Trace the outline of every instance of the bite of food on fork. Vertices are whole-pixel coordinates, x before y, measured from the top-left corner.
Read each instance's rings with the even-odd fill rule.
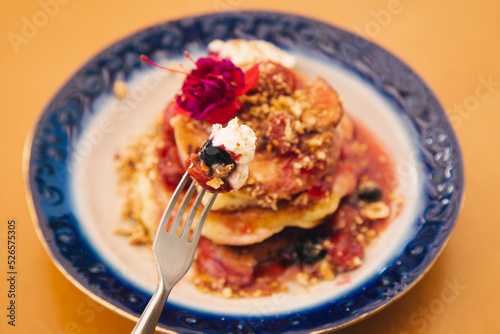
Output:
[[[256,136],[254,131],[249,127],[245,125],[238,125],[238,120],[235,116],[224,128],[221,124],[214,124],[212,127],[212,132],[209,138],[198,153],[194,153],[186,160],[186,165],[190,165],[187,169],[187,171],[203,189],[213,193],[221,193],[238,190],[242,187],[248,176],[248,165],[253,159],[256,146]]]
[[[218,193],[227,192],[239,189],[245,182],[248,176],[248,165],[254,157],[256,137],[254,131],[246,125],[238,125],[238,121],[236,117],[224,127],[220,124],[213,124],[212,133],[198,153],[193,153],[186,161],[187,170],[175,190],[162,216],[152,245],[153,255],[157,267],[158,277],[158,282],[156,290],[132,332],[134,334],[153,333],[171,289],[185,276],[193,261],[204,222],[216,198]],[[204,202],[201,214],[197,214],[207,191],[211,193],[208,200]],[[198,194],[192,203],[191,198],[198,187]],[[178,202],[182,195],[184,195],[179,205]],[[199,220],[192,226],[195,219]],[[189,188],[185,189],[190,182]],[[195,181],[190,183],[191,179]]]

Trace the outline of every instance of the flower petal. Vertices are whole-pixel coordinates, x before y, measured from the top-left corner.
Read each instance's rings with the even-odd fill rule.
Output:
[[[183,108],[176,103],[173,103],[170,107],[171,109],[174,113],[179,114],[186,116],[191,117],[191,112]]]
[[[184,82],[181,90],[181,94],[177,96],[176,101],[179,108],[178,113],[187,115],[197,120],[205,119],[209,122],[227,123],[242,107],[236,98],[242,91],[246,87],[247,81],[242,70],[227,59],[217,60],[213,58],[199,58],[196,62],[196,68],[189,73]],[[250,90],[254,85],[257,79],[252,78],[249,82],[252,86],[246,90]]]
[[[254,88],[258,81],[259,75],[259,63],[255,64],[251,68],[244,72],[244,76],[245,84],[243,88],[239,89],[235,89],[235,92],[237,96],[243,95],[247,93],[253,88]]]
[[[231,120],[237,113],[242,107],[238,100],[232,100],[227,106],[215,108],[209,113],[205,115],[203,119],[208,122],[212,124],[225,124]]]

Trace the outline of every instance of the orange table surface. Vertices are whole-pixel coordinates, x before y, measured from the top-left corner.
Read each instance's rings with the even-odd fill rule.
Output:
[[[500,64],[500,2],[495,0],[462,1],[398,0],[347,1],[249,0],[209,0],[199,1],[145,0],[139,1],[22,0],[3,2],[0,23],[0,71],[1,77],[0,148],[1,152],[0,195],[0,333],[129,333],[134,326],[133,322],[103,307],[70,283],[54,265],[37,238],[27,206],[22,169],[22,153],[26,137],[44,106],[68,78],[91,57],[107,46],[129,34],[156,23],[186,16],[223,10],[263,9],[290,12],[321,20],[367,37],[395,54],[416,70],[434,91],[452,120],[462,148],[466,170],[466,200],[450,241],[434,265],[420,282],[404,296],[380,312],[359,323],[343,329],[338,333],[427,333],[500,333],[500,219],[496,209],[500,207]],[[8,326],[7,246],[6,241],[9,218],[17,220],[17,248],[16,327]],[[53,5],[49,16],[34,31],[26,31],[26,22],[31,22],[49,3]],[[397,12],[388,10],[397,5]]]

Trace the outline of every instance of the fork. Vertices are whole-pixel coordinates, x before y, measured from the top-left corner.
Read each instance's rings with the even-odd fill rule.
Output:
[[[156,264],[158,277],[158,282],[156,290],[133,330],[131,334],[140,334],[153,333],[168,296],[171,290],[178,281],[185,275],[192,263],[199,240],[202,228],[205,220],[217,195],[212,193],[200,216],[197,224],[193,231],[191,240],[188,240],[191,226],[206,191],[204,189],[199,192],[188,214],[179,235],[181,221],[196,188],[195,182],[192,182],[185,195],[167,231],[168,224],[175,206],[190,177],[186,171],[171,198],[164,212],[159,224],[152,247],[154,259]]]

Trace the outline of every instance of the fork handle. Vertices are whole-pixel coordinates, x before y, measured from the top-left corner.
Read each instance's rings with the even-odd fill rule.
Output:
[[[155,292],[147,305],[140,318],[138,322],[131,333],[132,334],[147,334],[154,333],[157,323],[163,309],[168,296],[170,292],[171,288],[165,286],[164,282],[162,278],[160,278]]]

